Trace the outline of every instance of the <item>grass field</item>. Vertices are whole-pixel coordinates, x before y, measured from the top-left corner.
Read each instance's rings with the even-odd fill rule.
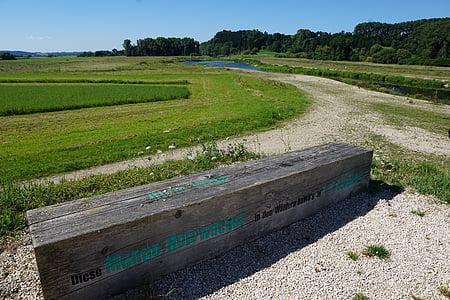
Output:
[[[91,107],[150,102],[175,99],[188,98],[190,93],[187,87],[183,86],[160,86],[138,85],[71,84],[0,84],[0,116],[26,114],[41,112],[46,112],[67,110]]]
[[[135,78],[136,73],[143,75],[143,73],[172,74],[189,72],[189,70],[178,65],[178,61],[190,58],[168,57],[120,57],[99,57],[95,58],[63,57],[42,58],[32,59],[23,59],[15,61],[2,61],[0,64],[0,78],[6,78],[10,77],[19,78],[33,78],[34,76],[48,78],[52,78],[60,76],[65,77],[72,77],[77,74],[82,78],[86,75],[91,75],[100,79],[107,78],[114,78],[113,74],[117,74],[124,75],[124,73],[132,73],[130,78]],[[201,72],[201,68],[197,68],[195,72]],[[25,77],[20,75],[26,75]]]
[[[127,80],[105,79],[97,79],[75,78],[32,78],[30,75],[30,78],[0,79],[0,83],[90,83],[99,84],[103,83],[114,84],[140,84],[163,85],[186,85],[190,83],[186,80],[170,81],[155,81],[133,80]]]
[[[273,56],[266,55],[264,56],[257,56],[257,59],[263,63],[279,65],[287,65],[295,67],[315,68],[333,70],[370,73],[397,76],[403,76],[426,79],[435,79],[450,82],[450,68],[446,67],[425,66],[409,65],[399,65],[379,64],[364,62],[332,61],[328,61],[294,58],[277,58]]]
[[[188,81],[191,97],[187,99],[79,109],[23,115],[0,117],[0,180],[5,181],[30,179],[62,172],[77,170],[165,150],[171,145],[183,147],[256,130],[263,130],[277,126],[287,119],[305,112],[308,106],[307,100],[295,87],[222,70],[206,70],[201,67],[180,66],[175,58],[131,58],[119,57],[114,60],[107,58],[69,58],[20,60],[6,63],[7,72],[0,73],[0,79],[68,79],[111,80]],[[47,90],[49,84],[34,84],[29,91],[16,90],[17,95],[31,93],[33,89],[42,89],[47,93],[62,94],[53,87],[67,89],[73,85],[52,85],[52,92]],[[147,87],[139,85],[121,85],[116,88],[132,90]],[[74,91],[75,99],[81,99],[80,91]],[[143,69],[135,70],[136,65]],[[112,99],[118,99],[115,94]]]

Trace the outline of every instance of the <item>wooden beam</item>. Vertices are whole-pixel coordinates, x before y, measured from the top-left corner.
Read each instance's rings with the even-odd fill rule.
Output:
[[[45,299],[92,299],[108,297],[136,287],[191,264],[216,256],[232,248],[277,230],[312,214],[326,206],[355,194],[367,188],[372,160],[372,151],[344,144],[330,144],[304,150],[233,165],[185,177],[181,177],[93,197],[28,211],[27,214]]]

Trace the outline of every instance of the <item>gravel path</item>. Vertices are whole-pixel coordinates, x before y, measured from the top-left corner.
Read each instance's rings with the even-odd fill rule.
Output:
[[[432,198],[406,191],[398,194],[388,189],[383,189],[375,194],[362,194],[332,206],[309,218],[248,244],[238,247],[223,255],[172,274],[156,282],[154,286],[145,290],[145,294],[169,294],[169,298],[180,299],[350,299],[359,291],[371,299],[411,299],[411,295],[425,299],[447,299],[438,293],[440,286],[450,286],[450,208],[446,205],[435,202]],[[29,236],[25,234],[0,255],[0,299],[42,299],[34,257]],[[382,244],[392,253],[388,259],[371,258],[361,255],[365,247],[374,244]],[[142,291],[133,291],[126,295],[118,296],[115,300],[135,298]],[[356,251],[360,256],[356,262],[347,257],[346,251]],[[410,212],[414,210],[424,212],[425,216],[421,217]]]

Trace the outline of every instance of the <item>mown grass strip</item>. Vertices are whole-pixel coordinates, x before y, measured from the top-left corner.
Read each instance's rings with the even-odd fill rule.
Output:
[[[25,228],[26,224],[25,214],[27,210],[63,202],[101,194],[127,188],[146,184],[196,172],[212,169],[224,164],[230,164],[234,162],[260,158],[257,154],[250,152],[242,145],[229,146],[226,150],[218,149],[215,144],[203,145],[203,150],[193,159],[169,161],[162,164],[144,168],[136,168],[107,175],[96,175],[75,181],[64,181],[60,183],[43,183],[39,184],[33,183],[22,185],[10,182],[0,184],[0,238],[17,230]]]
[[[30,85],[20,86],[7,84],[9,85],[0,85],[0,116],[21,115],[42,112],[47,112],[69,110],[84,108],[140,103],[187,98],[191,95],[188,88],[183,86],[153,86],[99,85]]]
[[[50,78],[43,78],[41,79],[38,78],[34,79],[0,79],[0,83],[80,83],[103,84],[135,84],[168,85],[187,85],[191,83],[187,80],[165,81],[155,81],[133,80],[104,79],[97,80],[93,79],[68,79],[60,78],[62,79]]]

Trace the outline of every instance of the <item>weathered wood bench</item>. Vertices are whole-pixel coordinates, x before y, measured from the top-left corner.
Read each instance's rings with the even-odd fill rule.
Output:
[[[316,212],[325,206],[360,192],[367,187],[372,159],[372,151],[344,144],[331,144],[229,166],[197,174],[119,191],[103,195],[32,210],[27,213],[42,286],[46,299],[101,299],[130,289],[196,262],[213,257],[236,246],[288,225]]]

